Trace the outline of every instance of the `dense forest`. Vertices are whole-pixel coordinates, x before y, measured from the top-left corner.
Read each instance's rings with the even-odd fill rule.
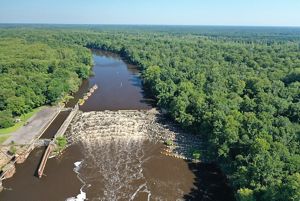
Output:
[[[6,126],[12,118],[40,105],[54,102],[65,94],[76,90],[81,78],[87,78],[91,55],[86,48],[96,48],[116,52],[132,63],[140,67],[145,85],[156,97],[158,106],[167,110],[170,116],[184,128],[191,131],[208,142],[207,153],[210,160],[218,163],[228,178],[236,193],[237,201],[300,201],[300,58],[300,29],[284,28],[251,28],[232,29],[228,28],[197,28],[174,27],[161,29],[157,27],[99,27],[93,26],[47,27],[41,26],[20,28],[12,26],[0,28],[0,71],[1,81],[0,94],[1,126]]]
[[[6,128],[12,126],[16,117],[29,112],[34,108],[47,104],[52,104],[66,97],[68,93],[76,92],[81,82],[81,79],[89,76],[90,69],[92,62],[91,54],[87,49],[76,45],[70,46],[63,46],[56,44],[49,45],[44,43],[36,42],[29,42],[19,38],[1,38],[0,41],[0,122],[0,128]]]

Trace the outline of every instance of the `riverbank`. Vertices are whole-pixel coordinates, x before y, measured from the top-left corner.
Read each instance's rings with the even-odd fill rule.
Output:
[[[33,115],[25,122],[27,123],[15,131],[9,134],[10,136],[1,144],[0,149],[0,171],[4,168],[15,158],[21,157],[22,158],[19,162],[26,158],[34,146],[34,141],[39,138],[57,116],[61,110],[61,106],[57,106],[53,107],[43,107]]]

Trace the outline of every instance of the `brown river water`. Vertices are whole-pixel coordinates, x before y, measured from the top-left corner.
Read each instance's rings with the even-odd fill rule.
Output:
[[[35,149],[30,155],[25,163],[17,165],[17,171],[13,178],[4,180],[3,185],[5,189],[0,194],[0,201],[29,201],[100,200],[106,201],[123,200],[135,200],[139,201],[150,200],[174,201],[178,200],[213,201],[234,201],[232,191],[226,183],[226,179],[215,165],[199,163],[197,164],[165,156],[160,153],[163,145],[145,140],[133,140],[129,138],[111,141],[99,139],[89,144],[83,143],[71,144],[61,156],[48,160],[44,177],[38,179],[36,175],[37,169],[45,148]],[[80,109],[85,112],[92,111],[129,109],[152,109],[151,99],[146,99],[142,87],[139,72],[136,67],[125,63],[120,57],[114,54],[94,50],[94,61],[95,65],[93,69],[94,75],[89,79],[84,81],[78,92],[74,94],[75,99],[70,101],[67,106],[72,106],[92,85],[96,84],[100,87]],[[45,132],[42,138],[51,138],[59,128],[68,113],[63,111]]]

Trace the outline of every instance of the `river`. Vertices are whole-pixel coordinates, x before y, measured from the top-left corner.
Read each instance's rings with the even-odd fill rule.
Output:
[[[75,143],[68,147],[60,157],[49,159],[45,171],[45,176],[39,179],[35,176],[44,148],[36,149],[30,154],[25,163],[17,165],[17,171],[13,178],[4,180],[3,184],[5,189],[0,194],[0,201],[37,201],[82,200],[86,197],[89,200],[166,200],[170,201],[181,200],[200,200],[229,201],[233,200],[232,192],[227,184],[225,179],[216,166],[209,164],[196,164],[165,156],[160,153],[163,145],[159,143],[154,143],[147,140],[136,140],[127,136],[126,138],[117,140],[106,140],[100,137],[93,141]],[[89,79],[84,81],[78,92],[74,94],[75,99],[70,101],[67,106],[72,106],[92,85],[97,84],[99,88],[84,105],[79,108],[84,112],[110,110],[116,110],[151,109],[153,105],[151,99],[146,98],[139,76],[139,72],[135,66],[127,64],[117,55],[100,51],[93,51],[94,60],[93,75]],[[51,137],[59,127],[67,114],[62,112],[42,136],[46,138]]]

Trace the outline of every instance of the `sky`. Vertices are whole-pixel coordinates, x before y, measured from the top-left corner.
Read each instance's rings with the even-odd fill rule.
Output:
[[[300,0],[0,0],[0,23],[35,23],[58,24],[130,24],[173,25],[233,25],[237,26],[241,25],[246,26],[300,26]]]

